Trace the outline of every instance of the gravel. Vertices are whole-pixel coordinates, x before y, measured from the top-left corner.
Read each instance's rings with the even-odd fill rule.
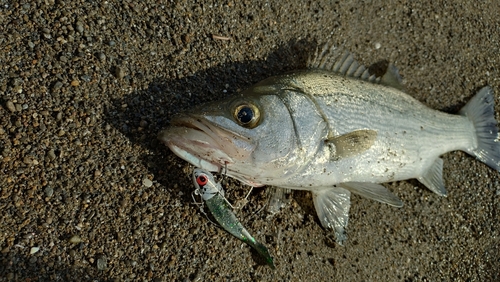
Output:
[[[12,112],[15,112],[16,110],[16,108],[13,102],[9,100],[9,101],[6,102],[6,108]]]
[[[142,182],[144,186],[148,188],[152,186],[153,184],[153,183],[150,179],[146,178],[142,180]]]
[[[209,101],[226,98],[267,77],[303,67],[317,45],[329,40],[349,50],[365,65],[387,59],[399,67],[409,93],[432,108],[456,113],[480,87],[489,84],[496,90],[496,112],[499,113],[500,9],[496,1],[404,2],[391,0],[378,2],[342,1],[228,1],[224,2],[152,1],[3,1],[0,15],[0,201],[0,278],[11,281],[351,281],[499,281],[500,257],[500,175],[461,151],[444,155],[444,176],[449,194],[445,199],[433,194],[415,180],[387,184],[406,204],[399,209],[353,196],[346,246],[341,247],[331,242],[331,235],[320,227],[308,193],[294,192],[291,202],[275,215],[265,213],[266,189],[254,189],[247,204],[237,212],[238,217],[253,235],[267,246],[275,259],[277,268],[274,272],[262,262],[253,250],[211,223],[192,199],[191,167],[172,153],[156,139],[158,132],[168,124],[174,114]],[[225,187],[231,202],[243,199],[249,188],[229,179]]]

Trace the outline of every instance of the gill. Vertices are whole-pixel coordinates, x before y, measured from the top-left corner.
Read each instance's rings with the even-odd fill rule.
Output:
[[[332,125],[330,124],[326,115],[316,100],[311,95],[306,93],[301,89],[297,87],[284,87],[280,90],[287,91],[291,91],[300,95],[304,97],[310,101],[314,105],[315,109],[327,126],[328,130],[326,140],[330,140],[334,138],[334,135]],[[296,117],[292,114],[296,112],[295,111],[290,104],[288,97],[286,97],[282,94],[278,94],[279,99],[283,102],[288,111],[293,124],[295,134],[298,138],[300,136],[298,131]],[[297,138],[296,142],[298,147],[302,150],[304,149],[301,139]]]

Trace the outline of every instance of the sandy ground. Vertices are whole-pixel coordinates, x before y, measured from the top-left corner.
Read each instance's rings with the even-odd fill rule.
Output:
[[[318,44],[329,40],[348,49],[362,62],[369,65],[385,58],[399,67],[409,93],[432,108],[456,113],[480,87],[489,84],[499,93],[500,37],[500,6],[496,1],[380,1],[385,4],[351,1],[266,1],[226,1],[221,4],[213,2],[143,3],[139,1],[0,1],[0,280],[27,281],[443,281],[498,281],[500,277],[500,174],[461,152],[445,154],[444,176],[449,193],[447,198],[437,196],[414,180],[387,184],[406,204],[399,209],[353,196],[347,242],[343,247],[336,245],[318,223],[309,194],[295,193],[286,207],[273,217],[260,209],[266,204],[266,189],[257,189],[250,195],[250,203],[236,214],[252,233],[269,247],[277,266],[275,271],[264,265],[252,249],[210,223],[191,199],[190,167],[156,140],[157,133],[168,124],[174,114],[205,102],[227,97],[266,77],[305,66],[306,58]],[[231,200],[241,199],[249,189],[234,181],[228,181],[226,188]],[[496,94],[496,112],[500,113],[500,95]],[[227,37],[231,40],[216,39],[212,35]]]

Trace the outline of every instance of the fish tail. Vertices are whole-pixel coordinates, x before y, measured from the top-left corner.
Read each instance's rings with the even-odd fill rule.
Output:
[[[500,172],[500,146],[497,122],[495,118],[493,89],[489,86],[485,86],[460,110],[460,114],[467,117],[474,125],[477,142],[477,147],[468,149],[467,152],[494,169]]]

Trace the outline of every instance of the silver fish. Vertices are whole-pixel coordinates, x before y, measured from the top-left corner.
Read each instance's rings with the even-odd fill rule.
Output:
[[[196,188],[196,193],[202,197],[217,222],[228,232],[237,238],[254,248],[265,260],[268,265],[273,269],[275,269],[273,260],[267,248],[253,237],[249,233],[238,220],[232,211],[226,199],[225,199],[223,190],[220,184],[216,182],[212,174],[205,170],[197,168],[193,172],[193,181]]]
[[[494,93],[489,86],[482,88],[455,116],[429,108],[402,91],[401,80],[395,67],[390,66],[383,77],[371,76],[367,69],[355,61],[351,54],[341,52],[333,46],[326,45],[308,63],[308,69],[268,78],[247,89],[235,97],[199,107],[172,120],[170,127],[160,133],[159,137],[175,154],[194,165],[212,171],[218,171],[226,165],[228,175],[254,187],[269,185],[285,188],[312,191],[315,207],[323,227],[333,229],[340,244],[346,239],[344,230],[347,225],[351,192],[396,207],[402,207],[401,200],[379,183],[415,178],[432,191],[443,197],[447,194],[442,176],[443,160],[438,156],[454,150],[465,151],[496,170],[500,170],[500,151],[497,123],[494,116]]]

